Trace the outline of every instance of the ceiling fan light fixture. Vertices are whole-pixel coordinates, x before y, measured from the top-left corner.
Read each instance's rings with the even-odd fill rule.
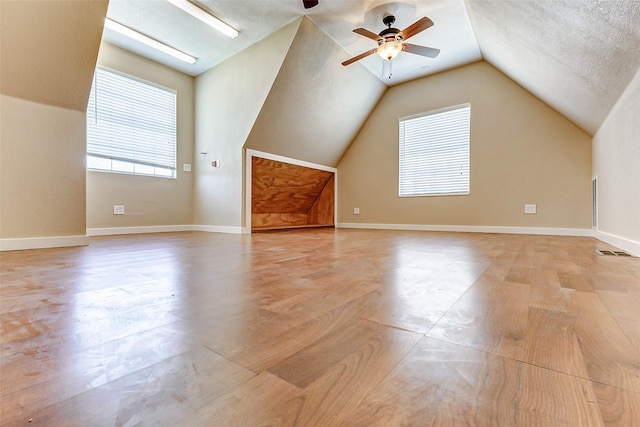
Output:
[[[383,23],[388,27],[378,34],[363,28],[357,28],[352,31],[357,34],[377,42],[378,47],[365,52],[342,62],[342,66],[346,66],[376,53],[383,59],[390,62],[393,59],[401,52],[407,52],[412,54],[435,58],[440,53],[439,49],[405,43],[405,41],[435,24],[427,17],[421,18],[413,24],[401,31],[390,26],[395,22],[395,17],[389,14],[383,18]]]
[[[119,23],[108,18],[105,18],[105,28],[109,29],[130,39],[134,40],[189,64],[194,64],[198,59],[194,57],[156,40]]]
[[[166,0],[182,10],[232,39],[237,37],[239,33],[237,30],[218,18],[212,15],[188,0]]]
[[[403,47],[401,42],[397,40],[392,40],[388,41],[385,41],[380,44],[378,48],[376,53],[382,58],[389,61],[393,59],[402,51]]]

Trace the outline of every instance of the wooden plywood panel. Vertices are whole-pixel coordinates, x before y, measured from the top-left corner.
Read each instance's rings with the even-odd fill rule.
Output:
[[[283,227],[299,227],[308,225],[308,214],[284,213],[270,213],[264,214],[260,213],[256,214],[252,214],[252,229],[280,228]]]
[[[327,225],[334,225],[334,217],[335,179],[333,175],[332,175],[312,207],[308,214],[308,224]]]
[[[333,174],[334,173],[256,157],[252,159],[252,213],[302,213],[307,214]]]
[[[256,157],[252,157],[252,166],[251,224],[253,230],[263,229],[329,225],[334,225],[334,173],[302,166]]]

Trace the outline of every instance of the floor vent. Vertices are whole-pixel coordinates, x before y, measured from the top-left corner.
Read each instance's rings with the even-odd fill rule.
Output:
[[[620,251],[600,250],[595,251],[600,255],[609,256],[629,257],[634,257],[628,253],[624,251]]]

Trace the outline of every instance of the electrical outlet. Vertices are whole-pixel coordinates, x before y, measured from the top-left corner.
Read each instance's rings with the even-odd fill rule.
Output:
[[[359,215],[360,213],[360,209],[358,208],[354,208],[353,211],[354,215]]]
[[[215,160],[211,162],[211,166],[215,168],[219,168],[220,166],[220,160]]]
[[[183,164],[183,171],[186,172],[191,172],[191,164]]]
[[[116,215],[124,215],[125,213],[125,206],[123,205],[114,205],[113,208],[113,214]]]
[[[537,212],[537,205],[535,204],[525,204],[525,208],[524,210],[525,214],[536,214]]]

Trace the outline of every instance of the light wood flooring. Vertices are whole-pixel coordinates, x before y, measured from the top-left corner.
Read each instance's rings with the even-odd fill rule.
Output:
[[[456,426],[640,426],[640,259],[598,256],[595,250],[613,248],[592,238],[352,230],[330,228],[235,235],[194,232],[95,238],[88,247],[0,253],[1,310],[0,426]]]

